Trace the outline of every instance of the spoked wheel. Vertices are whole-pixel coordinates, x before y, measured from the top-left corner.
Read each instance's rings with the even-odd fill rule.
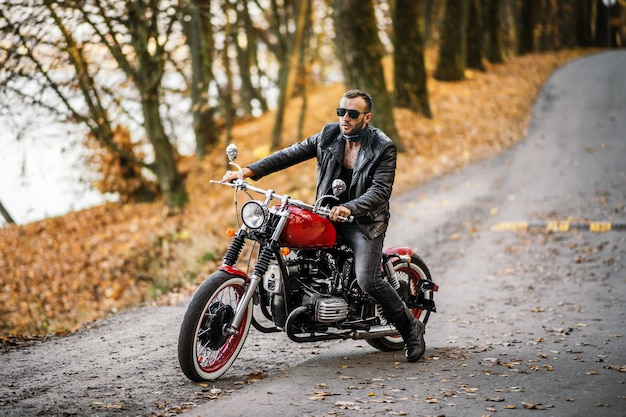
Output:
[[[234,317],[237,306],[243,296],[246,281],[241,277],[221,271],[217,271],[206,279],[193,296],[183,319],[179,335],[178,346],[178,356],[180,365],[183,372],[188,378],[194,381],[201,381],[214,380],[223,375],[230,367],[237,357],[245,341],[249,330],[252,317],[252,301],[247,307],[242,321],[234,335],[228,334],[224,330],[230,323]]]
[[[397,291],[407,306],[413,305],[412,301],[418,299],[420,286],[418,281],[423,280],[431,280],[431,275],[424,261],[414,253],[409,261],[403,260],[399,258],[393,260],[393,264],[400,286]],[[391,351],[402,350],[404,347],[404,341],[399,335],[397,336],[387,336],[379,338],[366,340],[368,344],[377,349],[383,351]],[[425,324],[427,323],[431,312],[420,308],[412,308],[411,310],[414,316]],[[428,290],[424,294],[424,298],[428,300],[433,300],[433,291]],[[383,324],[387,322],[385,318],[381,317]]]

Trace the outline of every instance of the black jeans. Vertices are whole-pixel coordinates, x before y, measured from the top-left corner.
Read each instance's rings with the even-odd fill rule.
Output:
[[[404,303],[396,291],[387,281],[383,280],[379,272],[383,246],[385,236],[384,234],[372,240],[367,238],[355,223],[340,223],[335,225],[339,234],[350,246],[354,252],[355,262],[355,272],[359,286],[367,293],[379,303],[388,319],[391,319],[404,311]]]

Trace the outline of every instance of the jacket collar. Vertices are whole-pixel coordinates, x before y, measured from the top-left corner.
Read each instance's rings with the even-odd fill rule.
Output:
[[[353,171],[353,177],[356,177],[363,167],[374,158],[374,143],[373,139],[374,131],[368,124],[365,128],[366,133],[363,138],[360,151],[357,157]],[[345,140],[340,131],[330,143],[326,149],[333,155],[336,165],[337,172],[340,170],[343,163],[343,159],[345,150]]]

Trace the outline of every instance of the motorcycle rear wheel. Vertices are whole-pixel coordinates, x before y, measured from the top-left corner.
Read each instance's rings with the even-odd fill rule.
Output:
[[[408,304],[408,297],[416,297],[420,280],[432,280],[430,272],[424,261],[417,255],[413,254],[409,263],[400,259],[394,259],[393,264],[400,286],[397,291],[404,302]],[[387,336],[379,338],[370,339],[366,339],[366,342],[376,349],[383,351],[395,351],[404,349],[404,341],[399,335],[397,336]],[[410,310],[416,318],[426,324],[430,315],[430,311],[416,308]],[[433,295],[431,290],[424,297],[432,299]]]
[[[224,335],[222,329],[231,322],[234,317],[237,306],[243,296],[246,282],[242,277],[230,274],[224,271],[217,271],[209,276],[196,291],[191,300],[183,319],[180,330],[178,342],[178,357],[180,366],[183,372],[190,380],[198,382],[215,380],[224,374],[236,359],[242,348],[249,331],[251,322],[253,305],[252,301],[247,305],[244,317],[235,335]]]

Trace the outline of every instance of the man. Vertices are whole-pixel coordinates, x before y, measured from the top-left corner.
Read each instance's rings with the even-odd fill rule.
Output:
[[[340,201],[330,212],[329,219],[337,223],[337,231],[352,248],[355,255],[355,269],[358,285],[380,304],[385,314],[399,331],[406,345],[406,357],[410,363],[420,359],[425,352],[424,325],[412,315],[391,285],[380,277],[378,273],[385,234],[390,214],[389,202],[395,177],[397,151],[394,144],[382,131],[369,125],[372,115],[372,99],[366,91],[350,90],[343,94],[337,109],[339,122],[326,125],[321,132],[243,168],[243,177],[256,179],[312,158],[317,157],[317,197],[331,193],[333,179],[340,178],[346,182],[347,190],[339,197]],[[228,182],[239,177],[239,172],[227,171],[222,180]],[[341,221],[352,214],[356,220],[352,223]]]

